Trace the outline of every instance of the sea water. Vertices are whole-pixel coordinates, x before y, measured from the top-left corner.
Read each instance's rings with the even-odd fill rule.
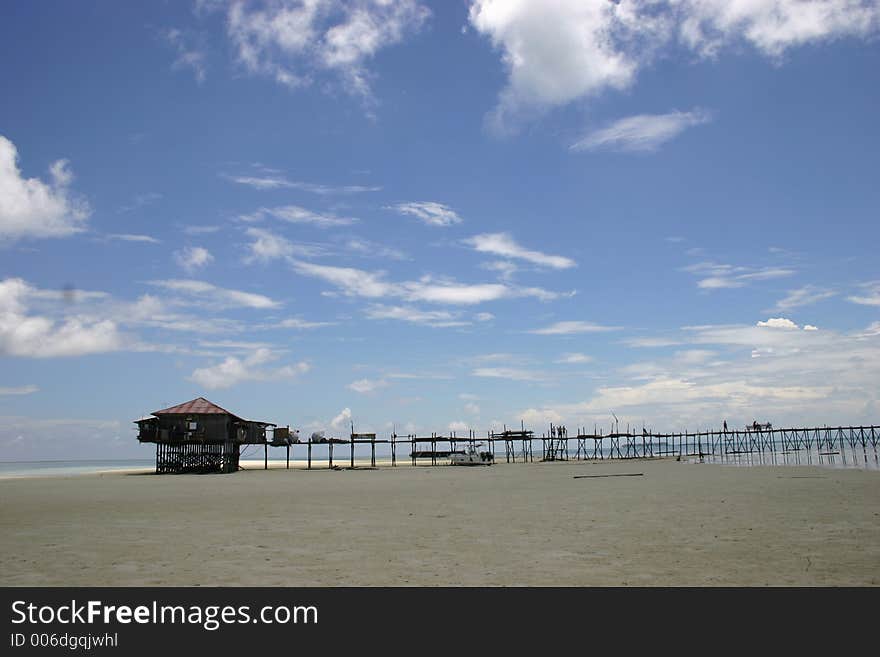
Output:
[[[147,470],[151,471],[155,469],[155,460],[133,459],[131,460],[81,460],[61,461],[22,461],[16,462],[0,461],[0,479],[9,478],[82,475],[103,472],[114,472],[130,470]]]

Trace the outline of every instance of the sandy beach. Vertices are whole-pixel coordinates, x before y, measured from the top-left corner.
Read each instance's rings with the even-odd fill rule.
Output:
[[[880,473],[871,471],[781,467],[733,467],[664,460],[641,461],[498,464],[489,468],[403,467],[374,470],[250,470],[231,475],[164,475],[123,473],[0,480],[0,586],[81,585],[319,585],[877,585],[880,581]]]

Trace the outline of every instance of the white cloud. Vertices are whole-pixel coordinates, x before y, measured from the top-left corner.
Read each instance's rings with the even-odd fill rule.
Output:
[[[40,291],[33,288],[20,278],[11,278],[0,281],[0,354],[10,356],[41,358],[77,356],[115,351],[123,348],[125,342],[114,321],[106,319],[74,315],[57,320],[48,317],[28,314],[27,300],[38,296]]]
[[[186,234],[193,235],[197,235],[214,233],[220,231],[220,226],[212,225],[188,225],[183,228],[183,230]]]
[[[91,213],[88,204],[71,193],[69,188],[73,178],[67,160],[58,160],[49,167],[51,182],[44,182],[37,178],[24,179],[18,167],[18,153],[14,143],[0,134],[0,240],[4,239],[65,237],[82,231],[86,220]]]
[[[214,258],[207,249],[200,247],[186,247],[181,250],[175,251],[174,256],[175,260],[180,267],[190,273],[209,264]]]
[[[383,379],[374,380],[364,378],[351,383],[346,387],[355,392],[362,394],[372,393],[378,390],[388,386],[388,382]]]
[[[831,297],[836,294],[834,291],[812,285],[807,285],[801,288],[789,291],[788,295],[775,304],[775,309],[779,311],[788,311],[798,307],[810,305]]]
[[[514,263],[504,260],[481,263],[481,268],[489,271],[493,271],[497,272],[500,280],[505,281],[511,281],[516,273],[519,269]]]
[[[266,215],[294,224],[310,224],[322,228],[329,228],[350,225],[357,222],[357,218],[339,217],[329,213],[318,213],[296,205],[289,205],[275,208],[262,208],[251,214],[240,218],[249,221],[255,221],[261,219]]]
[[[448,430],[457,434],[457,435],[466,434],[470,431],[470,426],[466,423],[462,421],[454,421],[448,424]]]
[[[380,320],[390,319],[436,327],[455,327],[468,325],[469,322],[459,320],[459,314],[446,311],[427,311],[412,307],[404,306],[389,306],[378,304],[367,308],[366,315],[369,319]]]
[[[162,241],[148,235],[136,234],[108,234],[106,238],[115,240],[131,242],[142,242],[147,243],[160,244]]]
[[[847,300],[853,303],[863,305],[880,306],[880,281],[873,281],[860,285],[866,291],[860,295],[847,296]]]
[[[534,297],[544,300],[556,299],[560,294],[539,288],[517,288],[499,284],[461,284],[453,281],[433,279],[427,276],[415,281],[408,281],[397,283],[387,281],[384,272],[370,272],[354,268],[320,265],[304,262],[294,262],[293,267],[300,274],[321,279],[341,289],[345,295],[375,299],[387,297],[400,297],[412,302],[418,301],[450,305],[472,305],[505,298]]]
[[[620,119],[601,129],[591,132],[569,147],[571,151],[615,150],[625,152],[644,151],[655,151],[663,144],[673,139],[688,128],[709,122],[712,118],[709,113],[699,108],[688,112],[677,111],[658,115],[637,115]]]
[[[474,315],[474,320],[481,322],[486,322],[494,320],[495,316],[491,313],[487,312],[481,312]]]
[[[427,225],[440,226],[448,226],[462,222],[461,217],[453,210],[447,206],[437,202],[430,201],[428,202],[409,202],[387,207],[399,213],[416,217]]]
[[[337,186],[290,180],[276,175],[250,176],[232,176],[224,175],[222,176],[233,182],[251,187],[258,190],[289,189],[294,189],[320,195],[341,195],[380,191],[383,187],[375,186],[351,185]]]
[[[702,57],[716,57],[727,45],[749,44],[763,54],[776,59],[790,48],[849,36],[866,37],[876,33],[880,22],[880,6],[873,0],[674,0],[665,4],[652,0],[555,0],[551,2],[511,2],[507,0],[475,0],[470,8],[469,23],[501,52],[508,78],[495,109],[487,116],[489,127],[500,133],[516,130],[523,121],[578,99],[593,97],[610,90],[623,90],[633,85],[639,71],[652,62],[658,49],[678,44]]]
[[[197,297],[224,306],[263,309],[276,308],[281,304],[263,295],[235,290],[218,287],[204,281],[181,279],[150,280],[150,284],[164,289]]]
[[[381,258],[385,258],[402,261],[411,259],[407,254],[397,249],[360,238],[351,238],[345,241],[344,245],[347,250],[366,257]]]
[[[770,318],[765,321],[758,321],[755,326],[778,329],[797,329],[801,328],[796,323],[789,319],[779,317],[781,318]],[[803,330],[808,331],[817,331],[818,327],[808,324],[803,327]]]
[[[758,321],[756,325],[760,327],[778,328],[787,329],[797,329],[798,325],[792,321],[786,318],[770,318],[765,321]]]
[[[582,321],[559,321],[547,327],[530,331],[530,333],[542,335],[566,335],[587,333],[604,332],[618,330],[618,327],[612,327],[599,325],[592,322]]]
[[[566,353],[554,362],[562,364],[584,364],[592,362],[594,360],[591,356],[581,353]]]
[[[697,287],[707,290],[744,287],[754,281],[767,280],[790,276],[796,273],[794,269],[782,267],[769,266],[760,268],[722,264],[711,262],[700,262],[686,267],[682,270],[704,277],[697,281]]]
[[[265,229],[250,227],[245,230],[245,234],[253,240],[248,245],[249,254],[244,258],[244,262],[249,264],[254,262],[267,263],[277,259],[290,260],[295,257],[306,258],[326,255],[326,251],[322,247],[310,245],[298,244],[292,242],[283,237]]]
[[[189,45],[189,40],[182,31],[176,28],[172,28],[164,31],[164,36],[167,42],[175,49],[177,56],[172,65],[172,70],[187,69],[191,70],[197,82],[201,83],[205,81],[206,77],[206,54],[202,51]]]
[[[32,394],[39,391],[39,388],[35,385],[24,385],[26,386],[10,387],[0,387],[0,396],[7,396],[11,395],[15,396]]]
[[[336,416],[330,421],[330,426],[335,429],[339,429],[344,425],[349,425],[351,421],[352,415],[350,408],[346,407]]]
[[[228,34],[237,52],[239,62],[251,73],[272,77],[280,84],[290,87],[308,86],[316,74],[325,71],[338,74],[348,92],[371,102],[370,75],[366,67],[367,62],[380,51],[401,42],[409,35],[417,31],[430,15],[429,10],[414,0],[368,0],[352,3],[341,3],[334,0],[280,0],[258,8],[243,2],[234,2],[230,7],[227,19]]]
[[[265,381],[283,379],[290,379],[309,371],[310,367],[308,363],[302,362],[277,368],[269,368],[261,367],[279,358],[268,348],[259,348],[245,358],[240,358],[231,356],[216,365],[194,370],[190,377],[192,381],[210,390],[228,388],[247,381]]]
[[[287,318],[273,325],[273,327],[282,328],[289,328],[303,330],[321,328],[334,325],[334,322],[316,322],[304,320],[300,318]]]
[[[522,259],[537,265],[549,267],[555,269],[564,269],[576,266],[575,262],[567,257],[545,254],[541,252],[527,249],[520,245],[507,233],[479,234],[462,241],[477,251],[505,257]]]
[[[468,414],[476,416],[480,415],[480,408],[475,402],[469,402],[464,405],[464,409]]]
[[[546,377],[541,373],[525,369],[506,367],[481,367],[473,369],[472,375],[477,377],[490,378],[497,378],[520,381],[541,381]]]

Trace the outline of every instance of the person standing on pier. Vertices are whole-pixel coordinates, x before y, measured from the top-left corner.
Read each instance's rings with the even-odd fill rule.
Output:
[[[723,429],[724,433],[727,433],[728,429],[727,423],[726,420],[724,420],[723,425]]]

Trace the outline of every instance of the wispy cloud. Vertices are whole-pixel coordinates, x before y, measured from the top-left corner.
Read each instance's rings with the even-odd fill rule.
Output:
[[[509,367],[481,367],[473,370],[472,375],[476,377],[505,379],[519,381],[542,381],[546,376],[544,373],[536,371]]]
[[[288,260],[295,257],[306,258],[326,255],[327,253],[322,247],[311,245],[305,245],[291,242],[282,236],[265,229],[250,227],[245,230],[245,234],[253,240],[248,245],[249,254],[243,259],[245,263],[259,262],[266,263],[278,259]]]
[[[696,284],[699,288],[708,290],[744,287],[754,281],[767,280],[790,276],[796,273],[794,269],[786,267],[776,267],[770,266],[757,268],[753,267],[737,266],[712,262],[701,262],[683,268],[683,270],[701,277]]]
[[[314,225],[320,228],[327,228],[351,225],[357,222],[357,218],[339,217],[331,213],[320,213],[295,205],[289,205],[272,208],[262,208],[248,215],[243,215],[239,218],[248,222],[259,221],[267,215],[289,223]]]
[[[880,281],[872,281],[870,282],[864,283],[860,286],[864,291],[863,293],[846,297],[848,301],[861,305],[880,306]]]
[[[811,305],[828,298],[835,296],[836,292],[832,290],[811,285],[805,286],[788,292],[787,296],[775,303],[775,309],[779,311],[788,311],[800,307]]]
[[[164,32],[163,37],[175,49],[177,56],[172,65],[172,70],[187,69],[191,70],[197,82],[202,83],[206,80],[207,67],[206,62],[206,53],[198,48],[191,45],[191,38],[183,33],[180,29],[170,28]]]
[[[276,308],[282,304],[264,295],[219,287],[203,281],[184,279],[151,280],[149,284],[158,287],[215,303],[223,307],[242,307],[258,309],[267,309]]]
[[[158,244],[162,241],[151,236],[139,234],[109,234],[105,237],[112,240],[115,240],[131,242],[137,242]]]
[[[485,233],[468,238],[462,241],[477,251],[483,253],[488,253],[499,256],[525,260],[534,264],[555,269],[564,269],[577,266],[574,260],[563,256],[550,255],[537,251],[524,248],[519,244],[507,233]]]
[[[560,321],[546,327],[529,331],[531,333],[541,335],[569,335],[576,334],[605,332],[619,330],[619,327],[613,327],[600,325],[592,322],[584,321]]]
[[[11,387],[0,387],[0,396],[16,396],[32,394],[39,391],[39,388],[35,385],[23,385],[25,386]]]
[[[417,281],[393,282],[387,280],[384,271],[371,272],[354,268],[323,265],[305,262],[293,262],[293,268],[300,274],[321,279],[337,287],[346,295],[374,299],[389,297],[399,297],[411,302],[418,301],[450,305],[472,305],[505,298],[534,297],[543,300],[551,300],[559,297],[561,294],[535,287],[521,288],[495,283],[473,284],[464,284],[445,279],[436,279],[426,276]]]
[[[375,392],[389,385],[388,382],[383,379],[368,379],[364,378],[353,382],[346,386],[349,389],[360,394],[367,394]]]
[[[462,218],[451,208],[443,204],[431,201],[425,202],[411,202],[401,203],[391,206],[387,206],[387,209],[391,209],[401,214],[413,216],[419,219],[427,225],[436,226],[448,226],[462,222]]]
[[[213,255],[206,249],[202,247],[185,247],[182,249],[174,252],[174,256],[175,260],[179,266],[189,273],[206,266],[211,263],[214,259]]]
[[[584,364],[592,362],[593,358],[590,356],[582,353],[566,353],[554,362],[561,364]]]
[[[395,2],[357,3],[352,5],[320,2],[279,2],[259,6],[246,3],[234,3],[229,6],[226,23],[227,31],[240,63],[248,73],[269,77],[289,88],[308,86],[321,73],[334,73],[347,92],[361,99],[368,108],[374,105],[367,62],[379,52],[400,42],[420,28],[430,15],[430,10],[415,0],[399,0]]]
[[[469,325],[470,322],[460,320],[460,314],[447,311],[428,311],[408,306],[398,306],[372,305],[366,309],[366,315],[369,319],[380,320],[394,320],[436,327],[456,327]]]
[[[234,175],[221,174],[222,177],[235,183],[248,186],[258,190],[293,189],[319,195],[342,195],[381,191],[382,187],[378,186],[350,185],[344,185],[338,186],[291,180],[281,176],[275,175],[252,176],[244,175],[232,176]]]
[[[637,115],[620,119],[601,129],[591,132],[569,147],[571,151],[615,150],[625,152],[648,152],[657,150],[661,145],[675,138],[688,128],[709,122],[712,117],[710,113],[700,109],[696,109],[689,112],[674,112],[656,115]]]

